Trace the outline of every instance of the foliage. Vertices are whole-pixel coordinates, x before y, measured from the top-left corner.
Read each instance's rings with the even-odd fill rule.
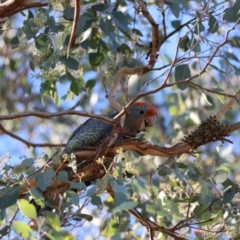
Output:
[[[68,55],[68,50],[74,18],[74,7],[78,1],[51,0],[47,7],[31,8],[9,18],[1,30],[0,83],[1,174],[0,217],[1,226],[0,233],[1,239],[12,239],[16,237],[26,239],[107,239],[153,239],[153,235],[158,239],[167,239],[171,236],[177,239],[239,239],[239,173],[238,160],[240,152],[238,148],[239,138],[237,134],[233,134],[228,138],[233,144],[222,139],[222,142],[209,143],[191,152],[174,156],[168,159],[157,156],[143,156],[133,151],[123,152],[119,151],[110,167],[105,165],[104,156],[97,161],[107,173],[90,186],[82,182],[71,181],[66,170],[56,173],[56,168],[49,163],[49,158],[56,164],[59,159],[60,150],[55,148],[64,146],[72,131],[87,119],[82,116],[94,116],[85,113],[94,112],[98,114],[114,112],[108,100],[113,82],[119,72],[123,72],[114,97],[122,106],[131,101],[140,98],[144,101],[151,102],[158,108],[159,114],[156,126],[147,132],[144,137],[148,141],[159,146],[172,146],[183,141],[183,137],[196,129],[207,117],[215,115],[235,94],[239,88],[239,19],[240,1],[203,1],[175,0],[151,2],[119,0],[115,1],[80,1],[80,17],[77,22],[76,37]],[[233,108],[223,115],[221,121],[231,124],[239,120],[238,101]],[[46,196],[46,191],[56,179],[62,182],[68,183],[71,187],[60,189]],[[29,177],[35,176],[36,184],[30,188],[27,194],[21,194],[22,187],[26,185]],[[74,155],[69,157],[69,166],[76,167]],[[45,166],[49,167],[44,171],[40,170]],[[131,73],[125,74],[126,69]]]

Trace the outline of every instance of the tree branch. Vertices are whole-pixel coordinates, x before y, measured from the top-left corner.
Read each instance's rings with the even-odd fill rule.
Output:
[[[39,8],[43,7],[48,6],[48,3],[41,3],[37,2],[33,3],[28,3],[27,4],[28,0],[10,0],[4,3],[0,4],[0,18],[10,17],[15,14],[24,10],[32,8]]]
[[[80,16],[80,0],[74,0],[74,17],[72,27],[71,33],[67,49],[67,58],[68,58],[70,51],[71,47],[73,46],[76,39],[76,33],[77,29]]]
[[[2,130],[2,132],[19,141],[23,143],[29,147],[51,147],[66,146],[66,144],[58,144],[42,143],[34,143],[27,141],[24,139],[9,131],[5,129],[1,123],[0,124],[0,130]]]
[[[157,58],[157,53],[159,49],[159,44],[158,29],[158,25],[148,11],[147,6],[145,2],[141,0],[137,0],[138,3],[141,9],[141,11],[143,15],[148,21],[151,25],[152,29],[152,39],[148,55],[149,57],[149,62],[146,66],[140,67],[130,68],[124,67],[120,69],[119,70],[115,76],[113,80],[109,95],[108,97],[110,105],[114,108],[119,112],[121,112],[117,119],[123,115],[125,111],[122,107],[114,98],[117,88],[117,86],[120,80],[123,75],[128,75],[137,74],[142,75],[146,73],[153,68],[156,62]],[[132,101],[131,104],[133,103]]]
[[[88,117],[98,119],[106,122],[112,124],[114,124],[114,121],[111,119],[102,115],[93,114],[74,110],[65,110],[67,111],[63,111],[54,113],[50,113],[33,111],[26,112],[9,115],[0,115],[0,121],[3,120],[10,120],[25,117],[29,117],[33,116],[45,119],[50,119],[50,118],[62,116],[67,115],[74,115]]]

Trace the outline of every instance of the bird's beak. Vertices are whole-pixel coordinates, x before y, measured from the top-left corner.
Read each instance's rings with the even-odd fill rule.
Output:
[[[155,116],[150,116],[144,119],[144,120],[141,125],[139,130],[142,131],[146,131],[146,130],[154,125],[156,121],[157,117],[157,115],[153,115]]]

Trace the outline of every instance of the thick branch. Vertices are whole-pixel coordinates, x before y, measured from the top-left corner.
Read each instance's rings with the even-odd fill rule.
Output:
[[[39,8],[43,7],[48,6],[48,3],[41,3],[37,2],[33,3],[28,3],[27,4],[28,0],[10,0],[4,3],[0,4],[0,18],[10,17],[15,14],[24,10],[32,8],[36,8],[39,7]]]

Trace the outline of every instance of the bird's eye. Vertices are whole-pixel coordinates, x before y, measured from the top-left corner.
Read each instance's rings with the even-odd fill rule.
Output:
[[[141,109],[140,114],[144,114],[144,111],[142,110]]]

